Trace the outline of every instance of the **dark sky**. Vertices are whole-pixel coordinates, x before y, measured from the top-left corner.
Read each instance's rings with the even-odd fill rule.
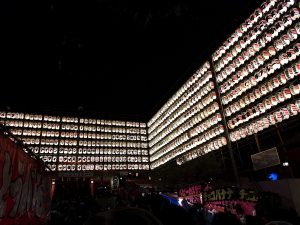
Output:
[[[0,53],[2,57],[0,66],[1,82],[1,93],[0,108],[5,109],[8,105],[12,111],[23,111],[48,113],[69,112],[77,112],[80,105],[80,115],[93,115],[106,118],[121,118],[136,119],[147,121],[185,81],[212,53],[262,1],[246,0],[218,0],[210,1],[194,0],[178,1],[148,0],[54,0],[32,1],[2,0],[0,4],[1,21],[0,32]]]

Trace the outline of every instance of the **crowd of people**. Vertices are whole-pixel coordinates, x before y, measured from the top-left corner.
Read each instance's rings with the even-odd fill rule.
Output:
[[[67,225],[121,225],[125,224],[138,225],[180,225],[184,224],[189,225],[251,225],[280,224],[281,225],[288,224],[297,225],[299,221],[295,211],[282,208],[280,204],[272,205],[272,203],[260,202],[255,208],[256,216],[244,215],[242,209],[237,208],[236,214],[232,214],[228,209],[223,212],[217,212],[213,209],[199,204],[191,204],[179,206],[174,204],[162,197],[159,193],[150,191],[135,194],[123,188],[113,192],[108,189],[97,193],[93,196],[87,191],[88,185],[75,188],[68,186],[62,187],[56,191],[53,199],[51,212],[49,214],[48,225],[56,225],[60,224]],[[286,221],[286,223],[269,223],[272,221]],[[79,191],[81,189],[86,191]]]
[[[236,204],[234,211],[236,213],[232,213],[232,209],[225,208],[223,212],[218,212],[213,208],[209,207],[205,207],[197,204],[192,206],[187,209],[196,219],[196,224],[201,225],[263,225],[267,224],[282,225],[288,225],[292,224],[295,225],[299,224],[299,219],[295,210],[291,209],[287,209],[283,207],[280,204],[276,205],[270,205],[263,202],[258,202],[255,207],[254,214],[256,215],[249,215],[245,214],[243,209],[240,205]],[[280,222],[275,223],[275,221],[282,221]]]

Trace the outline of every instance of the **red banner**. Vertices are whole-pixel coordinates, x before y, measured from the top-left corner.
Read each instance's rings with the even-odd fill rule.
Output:
[[[50,208],[50,178],[46,173],[42,165],[36,159],[32,158],[24,152],[21,146],[19,146],[7,137],[0,134],[0,225],[11,225],[15,224],[24,225],[30,225],[46,224],[46,217]]]

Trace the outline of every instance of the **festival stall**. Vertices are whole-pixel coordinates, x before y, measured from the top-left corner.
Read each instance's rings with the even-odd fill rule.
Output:
[[[19,142],[1,129],[0,132],[0,225],[11,225],[15,224],[22,225],[37,225],[46,224],[46,217],[50,208],[50,177],[45,169],[45,167],[42,162],[31,153]]]

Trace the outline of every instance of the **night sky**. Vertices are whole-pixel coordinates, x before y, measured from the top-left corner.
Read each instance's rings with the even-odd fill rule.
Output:
[[[178,1],[146,0],[84,0],[30,1],[2,0],[0,4],[1,22],[0,26],[1,88],[0,108],[14,111],[35,112],[53,114],[64,112],[84,116],[95,116],[100,118],[149,120],[163,104],[213,52],[254,10],[263,1],[245,0],[220,0],[210,1],[194,0]]]

